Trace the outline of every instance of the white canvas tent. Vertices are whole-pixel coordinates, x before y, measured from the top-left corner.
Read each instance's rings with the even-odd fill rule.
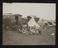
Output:
[[[28,26],[33,27],[31,26],[36,26],[38,29],[40,27],[36,22],[33,17],[32,17],[28,23]]]

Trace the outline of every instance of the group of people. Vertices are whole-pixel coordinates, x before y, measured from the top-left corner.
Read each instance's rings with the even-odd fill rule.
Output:
[[[35,27],[37,26],[33,26],[31,27],[27,25],[22,25],[22,26],[21,30],[19,27],[19,32],[27,34],[41,34],[41,31],[40,30]]]

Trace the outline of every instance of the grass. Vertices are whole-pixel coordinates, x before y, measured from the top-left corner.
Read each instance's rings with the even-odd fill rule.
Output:
[[[3,44],[6,45],[55,45],[55,36],[53,36],[49,35],[53,32],[55,33],[55,27],[47,27],[47,28],[42,30],[42,34],[40,35],[30,35],[22,34],[18,32],[13,30],[14,31],[8,31],[10,30],[6,31],[8,30],[5,31],[7,32],[3,31]]]
[[[26,34],[23,34],[16,30],[17,29],[15,25],[16,24],[11,24],[8,29],[5,29],[4,27],[5,27],[7,26],[3,26],[3,40],[3,44],[6,45],[55,45],[55,35],[53,36],[51,36],[51,33],[56,33],[56,31],[55,26],[44,26],[41,28],[40,29],[40,30],[42,34],[41,35],[37,34],[39,35],[33,35],[35,34],[32,35],[28,34],[30,35]],[[8,20],[8,22],[9,22],[9,21]],[[8,23],[7,22],[7,24],[8,24]]]

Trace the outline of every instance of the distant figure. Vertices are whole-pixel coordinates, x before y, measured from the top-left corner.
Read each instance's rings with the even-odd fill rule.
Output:
[[[16,23],[14,24],[18,25],[18,16],[15,16]]]

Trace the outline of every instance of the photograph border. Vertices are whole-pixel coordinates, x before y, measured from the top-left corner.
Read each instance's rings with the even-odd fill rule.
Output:
[[[2,24],[3,20],[2,21],[3,15],[2,16],[3,8],[2,10],[3,2],[8,3],[14,3],[12,2],[17,3],[56,3],[56,0],[43,0],[45,1],[41,0],[34,0],[36,1],[32,0],[34,1],[30,0],[26,1],[27,0],[23,1],[25,0],[21,1],[23,0],[3,0],[0,4],[1,8],[0,6],[0,23],[1,21],[0,25],[1,29],[0,27],[0,44],[2,45],[2,37],[3,33],[2,30],[3,32],[2,28]],[[27,45],[29,46],[25,45],[3,45],[5,47],[9,47],[7,48],[11,47],[9,48],[14,47],[36,47],[34,48],[38,47],[42,48],[40,47],[44,48],[48,48],[46,47],[51,48],[56,48],[56,45]]]

